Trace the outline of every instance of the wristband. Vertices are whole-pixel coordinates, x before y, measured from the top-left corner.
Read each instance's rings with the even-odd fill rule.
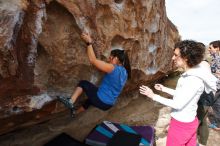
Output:
[[[92,42],[88,42],[86,43],[88,47],[89,46],[93,44]]]

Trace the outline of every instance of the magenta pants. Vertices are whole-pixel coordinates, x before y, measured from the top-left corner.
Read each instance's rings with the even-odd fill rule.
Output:
[[[166,146],[196,146],[197,132],[198,125],[199,123],[197,117],[196,117],[194,121],[190,122],[182,122],[178,121],[173,118],[171,120],[170,125],[168,131],[167,139],[166,144]]]

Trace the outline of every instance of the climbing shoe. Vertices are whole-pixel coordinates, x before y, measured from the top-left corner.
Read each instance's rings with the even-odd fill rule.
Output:
[[[76,109],[75,108],[71,108],[70,110],[70,114],[72,118],[75,118],[76,114]]]
[[[57,96],[57,99],[64,104],[67,108],[72,109],[74,109],[74,104],[72,102],[71,98],[67,97],[59,96]]]

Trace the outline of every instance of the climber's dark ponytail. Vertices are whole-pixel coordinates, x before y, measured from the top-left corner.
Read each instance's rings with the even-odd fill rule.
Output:
[[[116,57],[119,59],[120,63],[124,66],[126,70],[128,75],[128,79],[132,78],[131,77],[131,71],[130,62],[127,54],[126,51],[117,49],[111,51],[111,56]]]

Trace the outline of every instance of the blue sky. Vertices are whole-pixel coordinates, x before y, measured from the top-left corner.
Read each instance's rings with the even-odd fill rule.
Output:
[[[207,45],[212,41],[216,40],[220,40],[220,0],[165,0],[166,4],[166,9],[168,18],[176,25],[183,40],[184,39],[191,39],[205,43]]]

